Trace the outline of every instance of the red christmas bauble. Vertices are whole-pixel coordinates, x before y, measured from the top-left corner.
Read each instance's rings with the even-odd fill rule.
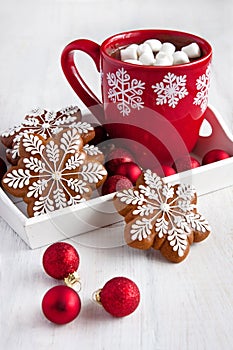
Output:
[[[175,169],[171,167],[166,165],[162,165],[162,166],[155,167],[151,169],[152,171],[153,172],[157,174],[158,176],[163,177],[169,176],[175,174],[176,174],[176,173]]]
[[[189,156],[188,156],[177,159],[174,163],[173,166],[173,168],[178,172],[180,172],[196,168],[200,166],[200,164],[198,160],[193,157]]]
[[[123,317],[128,315],[135,311],[139,304],[140,300],[140,292],[136,284],[131,280],[127,278],[123,277],[115,277],[107,282],[104,286],[100,292],[100,301],[105,310],[113,316],[116,317]]]
[[[59,285],[54,287],[47,291],[43,298],[42,303],[42,310],[46,318],[52,322],[58,324],[65,324],[70,322],[74,320],[78,315],[80,311],[81,307],[81,302],[79,297],[77,293],[71,288],[63,285]]]
[[[116,168],[123,163],[133,162],[135,161],[133,156],[130,152],[125,149],[121,148],[116,148],[108,153],[106,157],[106,161],[105,166],[109,174],[110,174],[114,175],[115,173]]]
[[[139,166],[136,163],[130,162],[126,163],[123,163],[117,166],[115,170],[115,175],[121,175],[126,177],[135,185],[138,178],[141,175],[142,171]]]
[[[206,153],[204,157],[203,156],[202,164],[204,165],[215,162],[221,160],[229,158],[231,156],[228,153],[223,150],[218,149],[214,149]]]
[[[67,243],[63,242],[59,242],[53,244],[46,249],[43,256],[43,266],[47,274],[56,279],[64,279],[70,274],[77,270],[80,262],[79,256],[75,248],[71,245]]]
[[[0,159],[0,181],[1,181],[4,175],[7,171],[7,167],[3,159],[1,157]]]
[[[104,183],[102,189],[102,195],[105,195],[116,192],[117,191],[123,191],[121,190],[132,188],[133,186],[132,182],[126,177],[121,175],[112,175],[114,176],[109,176],[107,179]]]
[[[162,170],[165,177],[168,176],[175,174],[176,174],[175,168],[174,170],[172,167],[166,165],[162,165]]]

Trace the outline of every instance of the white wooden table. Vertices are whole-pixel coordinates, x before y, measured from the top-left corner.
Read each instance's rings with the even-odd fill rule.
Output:
[[[154,251],[141,252],[124,246],[108,248],[90,247],[89,238],[75,238],[69,241],[78,249],[81,258],[80,273],[83,282],[81,291],[82,307],[80,315],[74,322],[65,326],[57,326],[50,323],[42,316],[40,305],[44,292],[58,283],[43,273],[41,259],[45,248],[30,250],[1,217],[0,220],[0,348],[8,350],[51,349],[82,349],[187,350],[191,349],[226,350],[233,349],[233,187],[202,196],[199,201],[200,210],[208,219],[213,231],[208,240],[191,248],[191,253],[185,262],[177,265],[167,263]],[[233,94],[233,48],[232,44],[233,28],[232,24],[233,4],[231,0],[215,1],[197,0],[191,3],[183,0],[162,2],[157,0],[140,1],[136,0],[101,1],[89,0],[10,0],[1,2],[0,13],[0,110],[1,130],[21,120],[25,113],[34,106],[41,106],[53,110],[72,104],[84,107],[66,82],[60,67],[60,54],[64,46],[73,39],[84,37],[100,42],[109,35],[129,29],[144,28],[170,28],[192,32],[204,37],[213,45],[214,61],[210,95],[210,103],[218,109],[232,131]],[[113,276],[125,276],[135,280],[141,291],[141,303],[136,312],[127,318],[114,319],[91,301],[91,294]],[[100,92],[97,75],[90,62],[86,63],[86,58],[80,56],[82,70],[96,93]],[[115,230],[117,235],[122,226],[108,230]]]

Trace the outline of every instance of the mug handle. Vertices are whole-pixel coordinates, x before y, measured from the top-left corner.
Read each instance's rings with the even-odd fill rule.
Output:
[[[61,63],[62,69],[69,83],[73,89],[83,102],[95,116],[102,125],[104,122],[104,111],[103,104],[95,95],[85,82],[81,76],[75,64],[74,59],[74,55],[75,51],[82,51],[89,55],[93,60],[99,73],[100,71],[100,46],[96,43],[90,40],[84,39],[78,39],[68,44],[64,49],[61,56]]]

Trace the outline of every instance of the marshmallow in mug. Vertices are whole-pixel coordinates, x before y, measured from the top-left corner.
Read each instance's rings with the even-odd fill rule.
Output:
[[[120,56],[122,61],[134,64],[145,65],[163,66],[183,64],[190,62],[189,59],[193,59],[201,57],[201,51],[199,45],[195,42],[183,47],[182,47],[180,51],[176,51],[175,45],[169,42],[162,43],[157,39],[147,39],[144,43],[140,44],[132,44],[125,48],[120,50]]]
[[[121,49],[120,53],[121,57],[122,62],[123,61],[130,60],[136,60],[138,59],[137,48],[138,45],[134,44],[133,44],[129,46],[124,49]]]
[[[164,42],[166,43],[163,43],[160,50],[158,51],[163,52],[169,55],[173,55],[173,53],[174,53],[176,49],[175,45],[173,45],[173,44],[169,42]]]
[[[183,51],[176,51],[175,53],[174,51],[173,58],[173,64],[175,65],[182,64],[190,62],[189,59],[188,55]]]
[[[149,39],[145,41],[145,44],[148,44],[153,52],[157,52],[160,51],[160,50],[162,46],[162,42],[161,44],[160,40],[156,39]]]
[[[162,66],[173,65],[173,55],[165,51],[159,51],[155,57],[155,61],[154,61],[153,65],[158,66]]]
[[[145,53],[153,54],[153,52],[149,44],[145,42],[145,43],[138,45],[137,50],[138,57],[139,57]]]
[[[199,45],[196,43],[192,43],[182,48],[181,51],[186,53],[189,58],[197,58],[201,56],[201,51]]]
[[[139,61],[144,65],[153,65],[153,64],[155,60],[154,56],[152,51],[148,51],[150,52],[143,52],[139,57]]]

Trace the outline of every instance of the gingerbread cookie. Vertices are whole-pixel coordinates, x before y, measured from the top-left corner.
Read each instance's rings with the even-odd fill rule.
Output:
[[[195,189],[190,185],[178,184],[173,186],[164,183],[162,179],[150,170],[146,170],[139,178],[135,188],[124,190],[116,194],[114,198],[114,203],[116,208],[125,219],[126,223],[125,228],[125,239],[127,244],[132,247],[142,249],[146,249],[153,248],[160,251],[165,258],[172,262],[180,262],[185,259],[189,252],[190,246],[193,242],[199,242],[205,239],[210,233],[210,228],[205,218],[197,212],[197,195]]]
[[[3,188],[14,196],[21,197],[27,204],[28,216],[36,216],[79,203],[90,198],[93,190],[104,182],[107,175],[107,172],[102,164],[97,160],[98,156],[92,155],[88,155],[83,149],[83,139],[75,128],[62,131],[53,137],[46,140],[39,135],[26,133],[22,136],[19,148],[19,152],[20,158],[17,166],[11,167],[5,175],[2,181]]]
[[[80,109],[76,106],[71,106],[60,110],[56,112],[50,112],[43,109],[38,108],[33,110],[27,115],[22,123],[11,128],[2,133],[1,138],[1,142],[8,148],[6,152],[7,159],[11,164],[16,165],[18,161],[19,157],[19,149],[20,141],[22,137],[25,133],[30,133],[37,134],[41,135],[45,140],[61,131],[68,128],[76,128],[83,138],[85,144],[94,138],[95,134],[94,129],[89,123],[85,122],[81,122],[81,114]]]

